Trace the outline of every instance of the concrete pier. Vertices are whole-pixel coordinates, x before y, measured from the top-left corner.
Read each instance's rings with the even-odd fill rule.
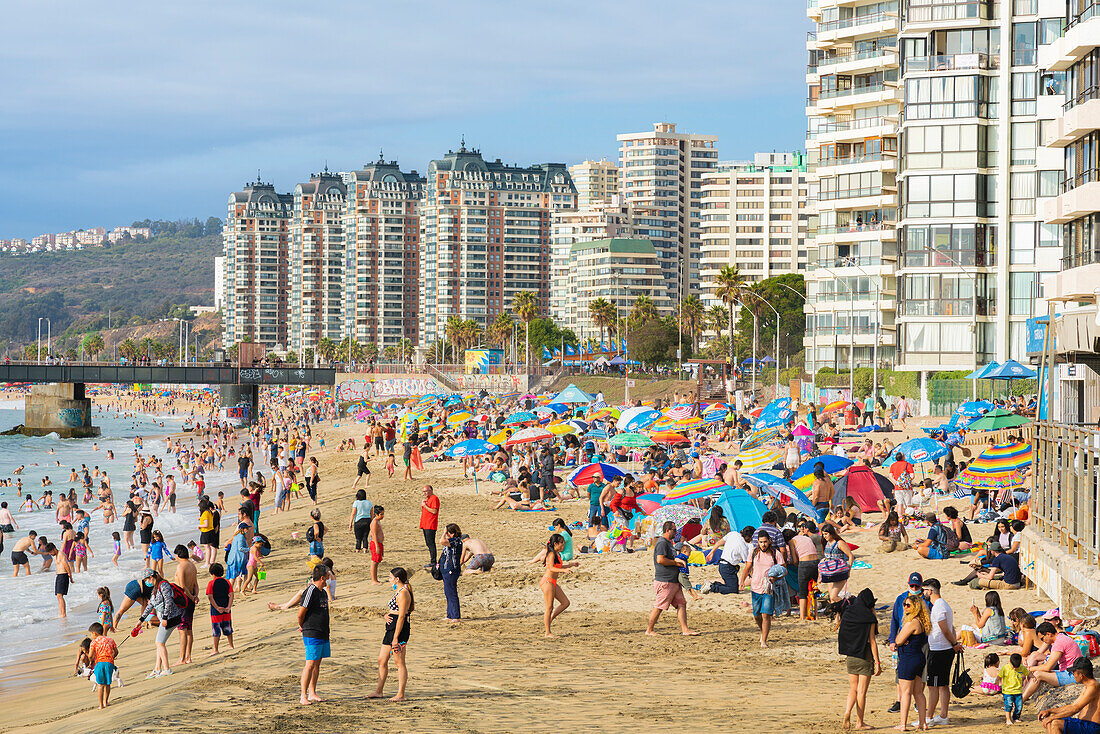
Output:
[[[45,435],[56,433],[63,438],[75,438],[94,437],[100,435],[100,430],[91,424],[91,400],[85,396],[85,383],[53,383],[49,384],[32,385],[25,399],[25,424],[14,431],[26,435]]]

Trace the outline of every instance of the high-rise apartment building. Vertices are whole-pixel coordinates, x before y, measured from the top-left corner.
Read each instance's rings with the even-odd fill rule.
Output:
[[[574,284],[559,325],[573,331],[582,341],[590,339],[598,340],[602,334],[592,315],[590,304],[597,299],[604,299],[616,308],[621,317],[626,318],[639,296],[649,298],[661,316],[672,313],[673,304],[668,295],[656,250],[651,241],[644,239],[611,238],[578,242],[570,246],[567,266]]]
[[[244,190],[230,195],[223,236],[226,307],[223,312],[223,345],[229,347],[247,338],[273,349],[284,349],[287,343],[288,299],[288,252],[289,226],[293,208],[293,195],[276,193],[273,184],[257,181],[245,185]]]
[[[418,313],[420,252],[420,225],[419,212],[423,197],[425,179],[415,171],[403,172],[396,161],[385,161],[380,155],[379,160],[345,176],[348,188],[345,224],[346,241],[344,295],[345,310],[341,338],[351,335],[361,344],[375,344],[381,349],[400,346],[404,339],[416,345],[420,331]]]
[[[1062,230],[1061,272],[1044,278],[1044,294],[1059,307],[1056,350],[1067,365],[1059,366],[1057,420],[1095,424],[1100,415],[1100,315],[1097,308],[1100,303],[1100,5],[1090,0],[1071,0],[1065,4],[1064,34],[1039,48],[1039,68],[1047,70],[1041,85],[1064,90],[1064,106],[1051,123],[1041,126],[1041,143],[1051,152],[1062,157],[1061,180],[1056,190],[1057,196],[1046,202],[1042,214],[1046,223]]]
[[[467,150],[464,143],[458,151],[449,151],[446,156],[429,164],[421,222],[421,287],[420,291],[421,343],[430,344],[443,336],[449,318],[472,319],[487,327],[497,315],[508,310],[516,293],[528,291],[537,295],[541,314],[549,312],[550,218],[553,210],[577,208],[577,193],[565,164],[553,163],[522,167],[485,160],[478,150]]]
[[[633,237],[632,208],[621,203],[621,197],[614,196],[609,200],[599,200],[577,209],[551,211],[550,317],[558,323],[564,321],[570,300],[575,299],[577,283],[570,269],[570,251],[573,244],[595,240],[629,238]]]
[[[620,191],[625,203],[634,207],[636,220],[645,224],[648,232],[635,231],[635,236],[650,238],[654,245],[673,301],[690,292],[698,294],[701,257],[701,208],[703,175],[718,164],[717,136],[677,132],[675,123],[654,123],[652,132],[618,134],[621,177]]]
[[[1041,309],[1039,285],[1042,273],[1055,269],[1059,233],[1039,220],[1037,199],[1052,194],[1057,175],[1051,157],[1036,148],[1042,120],[1053,118],[1055,85],[1042,82],[1035,49],[1055,37],[1062,20],[1039,17],[1039,0],[989,1],[906,0],[852,4],[812,3],[808,13],[818,24],[810,39],[810,87],[808,144],[815,152],[814,175],[818,183],[816,260],[808,290],[807,368],[870,366],[877,348],[879,366],[924,372],[973,368],[994,359],[1025,358],[1026,319]]]
[[[812,373],[824,366],[870,366],[876,353],[881,365],[893,365],[895,346],[894,268],[897,256],[897,160],[900,98],[897,36],[900,26],[898,1],[844,3],[810,1],[808,14],[817,24],[806,40],[809,51],[807,152],[810,164],[811,199],[816,194],[816,226],[807,275],[806,369]]]
[[[756,153],[753,161],[719,162],[715,169],[704,174],[702,182],[701,268],[699,276],[705,305],[718,304],[716,278],[723,267],[736,266],[747,281],[754,282],[788,273],[805,273],[808,265],[807,235],[808,219],[806,208],[809,190],[804,153]]]
[[[569,167],[570,174],[578,193],[578,207],[584,209],[596,203],[608,201],[618,194],[620,185],[619,170],[615,163],[604,159],[597,161],[586,160],[582,163],[576,164]]]
[[[308,182],[300,183],[295,187],[289,234],[289,255],[288,270],[290,285],[288,332],[289,348],[301,355],[306,348],[314,349],[321,338],[340,340],[343,313],[344,253],[344,217],[346,186],[338,174],[328,172],[313,174]]]

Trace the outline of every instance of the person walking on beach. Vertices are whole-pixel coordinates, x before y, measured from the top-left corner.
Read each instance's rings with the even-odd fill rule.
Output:
[[[579,565],[577,562],[563,564],[561,555],[565,547],[564,537],[558,533],[553,533],[546,545],[546,552],[544,558],[544,574],[540,582],[540,588],[543,594],[544,602],[544,636],[548,638],[556,637],[551,631],[551,625],[554,619],[569,607],[570,601],[558,583],[558,576]],[[554,601],[558,602],[558,607],[554,608]]]
[[[850,684],[842,726],[846,730],[851,728],[851,717],[854,712],[856,718],[855,730],[866,730],[872,728],[864,722],[867,692],[872,677],[882,674],[882,666],[877,643],[877,619],[875,613],[875,599],[870,589],[865,588],[854,598],[841,615],[838,633],[838,653],[847,656],[846,666]]]
[[[190,558],[190,554],[187,546],[180,544],[175,547],[174,551],[177,561],[177,565],[172,582],[177,587],[182,588],[188,598],[187,605],[183,612],[178,627],[180,651],[180,658],[177,662],[178,665],[192,662],[191,655],[194,640],[193,621],[197,603],[199,589],[197,578],[197,566]]]
[[[440,498],[435,495],[432,485],[425,485],[423,489],[424,497],[421,507],[421,513],[419,527],[422,531],[429,554],[429,563],[426,567],[427,569],[437,564],[437,550],[436,537],[438,526],[440,506]]]
[[[785,583],[785,571],[778,573],[771,570],[776,567],[785,568],[784,555],[772,545],[771,537],[763,528],[757,531],[757,545],[741,572],[741,584],[748,578],[751,592],[752,613],[760,631],[760,647],[766,648],[772,620],[775,610],[775,597],[773,593],[774,584]]]
[[[54,592],[57,598],[60,618],[67,618],[67,611],[65,597],[69,590],[69,586],[72,579],[72,568],[66,555],[59,551],[52,543],[47,546],[47,551],[54,559],[56,563],[55,582]]]
[[[328,571],[324,564],[317,564],[312,571],[312,579],[302,596],[297,617],[299,630],[302,634],[306,660],[300,679],[301,694],[299,704],[306,705],[323,701],[319,696],[316,689],[322,659],[331,657],[330,642],[330,627],[328,597],[325,587]]]
[[[950,607],[940,594],[941,585],[938,579],[929,578],[924,580],[923,587],[931,604],[931,629],[928,634],[928,645],[929,651],[927,665],[928,705],[929,723],[939,726],[948,724],[948,708],[950,701],[951,667],[956,653],[962,650],[962,646],[958,641],[953,623],[953,613]],[[936,715],[937,706],[940,712]]]
[[[394,701],[405,701],[405,693],[408,676],[406,661],[407,646],[410,635],[410,622],[409,617],[415,608],[413,592],[406,569],[396,566],[390,573],[390,581],[395,593],[388,605],[388,610],[385,616],[386,624],[378,661],[378,681],[376,689],[368,698],[381,698],[388,675],[388,663],[391,655],[394,659],[398,675],[398,692],[389,700]]]
[[[662,527],[662,531],[655,544],[653,553],[655,604],[649,616],[645,634],[652,636],[658,635],[654,628],[662,612],[671,606],[677,610],[677,616],[683,635],[698,635],[687,625],[687,602],[679,582],[680,566],[686,567],[686,561],[679,560],[672,544],[677,529],[674,521],[666,521]]]

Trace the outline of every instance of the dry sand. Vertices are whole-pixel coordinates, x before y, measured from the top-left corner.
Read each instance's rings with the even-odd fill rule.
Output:
[[[196,613],[194,663],[176,668],[170,677],[145,681],[154,658],[152,634],[146,631],[123,646],[118,662],[126,686],[113,690],[110,709],[97,711],[90,683],[72,677],[73,650],[67,648],[36,655],[0,673],[1,732],[240,732],[445,731],[490,732],[583,730],[646,731],[686,725],[693,731],[823,732],[839,730],[848,681],[830,623],[776,619],[768,650],[761,650],[745,596],[710,595],[689,604],[689,623],[703,636],[682,638],[671,612],[662,616],[657,639],[642,634],[652,602],[651,553],[580,556],[581,568],[561,581],[573,604],[554,624],[560,639],[543,639],[539,567],[524,565],[541,547],[552,519],[583,520],[587,503],[566,502],[554,513],[491,511],[484,482],[479,496],[453,463],[427,463],[425,475],[412,482],[386,479],[382,461],[372,458],[369,497],[387,509],[385,570],[397,565],[419,570],[428,559],[418,524],[421,485],[430,480],[442,498],[441,523],[458,522],[464,532],[486,540],[498,561],[491,574],[461,577],[459,585],[464,620],[457,626],[447,624],[441,584],[421,569],[412,577],[417,602],[409,648],[408,702],[366,701],[374,686],[389,585],[371,586],[366,555],[354,553],[354,537],[348,529],[355,455],[333,451],[343,435],[362,436],[360,426],[316,429],[329,445],[321,454],[320,504],[328,530],[325,546],[338,571],[337,599],[332,605],[332,658],[324,661],[318,689],[327,702],[306,707],[297,705],[303,651],[293,612],[268,612],[267,601],[283,602],[306,584],[305,543],[289,537],[308,523],[308,501],[277,517],[265,506],[260,525],[274,543],[260,594],[237,600],[233,609],[236,650],[206,659],[211,641],[205,601]],[[849,535],[873,569],[853,571],[852,592],[870,585],[882,604],[891,603],[913,569],[941,579],[959,625],[970,622],[969,605],[981,602],[982,593],[946,584],[965,571],[957,561],[928,561],[911,552],[880,554],[871,530]],[[985,732],[1004,726],[1000,699],[973,695],[951,706],[952,732]],[[880,648],[887,670],[870,685],[868,723],[878,728],[894,727],[899,717],[885,712],[896,696],[885,638],[889,611],[882,613]],[[1034,590],[1002,592],[1006,607],[1046,608]],[[972,677],[980,681],[982,651],[967,651]],[[707,583],[718,574],[712,567],[692,570],[692,581]],[[121,625],[128,631],[137,617],[132,611]],[[388,691],[397,685],[392,668]]]

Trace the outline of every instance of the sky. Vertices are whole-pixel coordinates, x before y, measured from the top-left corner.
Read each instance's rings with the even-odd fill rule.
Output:
[[[676,122],[680,131],[717,134],[721,160],[750,158],[754,151],[803,149],[807,17],[799,0],[690,0],[679,2],[586,0],[344,1],[305,3],[274,1],[151,3],[14,0],[6,5],[0,48],[0,239],[142,220],[224,216],[228,195],[259,175],[286,192],[326,165],[337,172],[357,169],[380,154],[418,172],[465,138],[467,145],[508,163],[575,162],[617,156],[616,133],[647,131],[655,121]]]

